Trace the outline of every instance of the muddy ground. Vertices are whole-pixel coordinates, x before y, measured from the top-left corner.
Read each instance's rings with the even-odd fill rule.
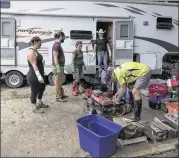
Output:
[[[88,154],[80,148],[78,138],[78,131],[76,123],[76,120],[82,116],[83,116],[83,107],[84,101],[81,96],[76,97],[71,95],[71,84],[67,84],[63,86],[66,93],[69,95],[68,102],[64,103],[56,103],[55,100],[54,88],[51,86],[47,86],[44,94],[43,101],[48,104],[50,108],[46,110],[44,114],[36,114],[32,113],[32,109],[29,98],[30,94],[30,90],[29,87],[25,87],[17,89],[1,88],[1,157],[86,157]],[[163,153],[166,150],[171,150],[177,141],[175,138],[174,140],[166,141],[159,144],[154,145],[147,143],[138,145],[130,146],[123,148],[119,147],[115,155],[113,156],[122,157],[139,156],[144,153],[147,154],[159,151],[157,150],[162,148]],[[158,115],[162,112],[157,112],[152,110],[147,107],[144,107],[142,117],[147,118],[151,121],[154,117],[150,114]]]

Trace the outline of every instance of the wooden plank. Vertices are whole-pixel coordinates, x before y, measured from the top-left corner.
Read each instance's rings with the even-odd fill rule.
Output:
[[[145,136],[141,136],[143,137],[139,137],[130,139],[122,140],[124,139],[118,139],[119,143],[123,146],[131,144],[134,144],[142,142],[148,142],[147,139],[147,137]]]

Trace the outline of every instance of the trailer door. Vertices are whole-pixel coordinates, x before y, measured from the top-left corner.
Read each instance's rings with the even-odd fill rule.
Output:
[[[114,44],[113,61],[113,66],[117,66],[125,62],[133,61],[133,40],[134,32],[133,21],[129,20],[124,20],[120,21],[116,21],[115,23],[114,38]]]
[[[1,65],[7,65],[12,66],[16,65],[16,47],[15,43],[16,39],[16,32],[15,23],[15,19],[11,18],[1,18]]]

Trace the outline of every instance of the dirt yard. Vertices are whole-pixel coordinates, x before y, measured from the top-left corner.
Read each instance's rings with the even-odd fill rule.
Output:
[[[29,98],[30,94],[30,90],[29,87],[14,90],[6,88],[1,90],[1,157],[56,157],[76,157],[80,156],[85,157],[86,153],[80,147],[78,141],[78,133],[76,123],[77,119],[82,116],[83,112],[83,99],[78,99],[81,97],[75,97],[71,95],[71,85],[65,85],[64,88],[66,93],[69,95],[68,102],[64,103],[58,103],[54,102],[55,98],[53,86],[47,86],[43,100],[51,107],[46,110],[45,114],[33,114]]]
[[[48,104],[50,108],[46,110],[44,114],[36,114],[32,113],[32,109],[29,98],[30,94],[30,90],[29,87],[26,87],[18,89],[1,88],[1,157],[85,157],[89,155],[80,148],[78,138],[78,131],[76,123],[76,120],[82,116],[83,116],[83,105],[85,101],[82,98],[82,96],[74,97],[71,93],[71,84],[66,84],[68,85],[64,85],[64,89],[67,95],[69,95],[68,102],[64,103],[55,103],[55,97],[54,90],[52,86],[47,86],[44,96],[43,101]],[[143,143],[131,145],[127,146],[123,148],[118,146],[117,151],[113,156],[122,157],[133,157],[155,153],[160,152],[164,152],[173,149],[175,144],[177,143],[177,139],[169,140],[161,142],[154,145],[149,143]],[[162,115],[161,111],[156,111],[149,109],[147,104],[145,101],[142,114],[142,118],[152,122],[154,116]]]

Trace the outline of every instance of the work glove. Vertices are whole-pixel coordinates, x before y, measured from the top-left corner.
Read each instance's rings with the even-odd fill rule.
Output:
[[[44,80],[39,71],[40,70],[36,70],[35,73],[39,82],[42,83],[44,83]]]
[[[72,63],[72,73],[76,72],[75,71],[75,66],[73,61]]]
[[[60,73],[61,72],[60,65],[58,64],[56,65],[57,73]]]

